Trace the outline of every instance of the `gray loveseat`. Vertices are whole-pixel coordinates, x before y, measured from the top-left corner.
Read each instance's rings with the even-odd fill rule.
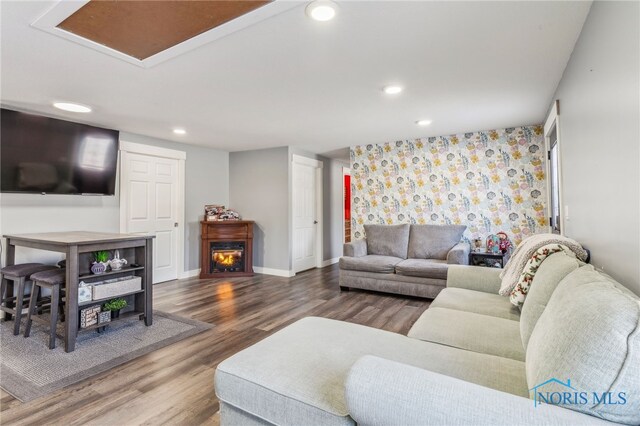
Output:
[[[451,264],[468,265],[470,247],[469,243],[459,241],[467,226],[461,225],[403,225],[364,225],[366,238],[344,245],[344,255],[339,262],[339,283],[342,290],[356,288],[429,298],[434,298],[445,287],[448,268]]]
[[[557,253],[545,260],[537,272],[521,311],[497,294],[500,285],[499,270],[469,266],[450,266],[447,286],[418,320],[407,336],[340,321],[311,317],[300,320],[219,364],[215,376],[215,389],[220,402],[222,425],[402,425],[483,424],[502,425],[525,424],[640,424],[640,299],[616,282],[564,253]],[[569,395],[558,405],[540,403],[543,396],[557,403],[554,395]]]

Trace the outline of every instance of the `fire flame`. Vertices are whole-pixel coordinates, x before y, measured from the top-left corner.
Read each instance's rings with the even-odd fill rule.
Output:
[[[213,252],[213,260],[217,263],[227,266],[233,265],[236,261],[237,257],[240,257],[240,253],[235,251],[231,252]]]

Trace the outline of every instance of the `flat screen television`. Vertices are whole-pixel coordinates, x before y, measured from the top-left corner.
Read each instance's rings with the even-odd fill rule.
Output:
[[[2,192],[56,194],[115,195],[119,131],[111,130],[52,118],[10,110],[2,108],[0,112],[0,186]]]

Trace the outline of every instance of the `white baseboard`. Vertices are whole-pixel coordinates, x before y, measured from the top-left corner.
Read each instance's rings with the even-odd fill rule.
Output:
[[[338,257],[330,259],[326,260],[325,259],[322,263],[322,267],[325,267],[334,264],[338,262],[340,258]]]
[[[199,268],[197,269],[196,269],[188,271],[184,271],[179,275],[179,279],[183,279],[195,277],[199,276],[200,272],[200,268]]]
[[[286,270],[270,268],[266,268],[262,267],[254,266],[253,269],[255,273],[260,274],[271,275],[283,277],[292,277],[296,274],[294,272],[290,270]]]

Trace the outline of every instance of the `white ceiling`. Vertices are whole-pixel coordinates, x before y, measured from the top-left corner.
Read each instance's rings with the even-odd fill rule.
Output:
[[[395,1],[339,2],[339,13],[333,21],[322,23],[309,20],[303,12],[306,3],[146,70],[31,27],[31,23],[55,2],[1,1],[1,100],[3,104],[135,133],[233,151],[290,145],[321,153],[359,144],[541,123],[588,12],[591,2],[403,2]],[[65,114],[50,107],[53,100],[75,101],[95,107],[90,115]],[[402,94],[393,98],[380,92],[381,86],[396,82],[406,87]],[[434,120],[430,127],[417,127],[414,121],[425,118]],[[187,136],[172,135],[172,127],[186,127]]]

